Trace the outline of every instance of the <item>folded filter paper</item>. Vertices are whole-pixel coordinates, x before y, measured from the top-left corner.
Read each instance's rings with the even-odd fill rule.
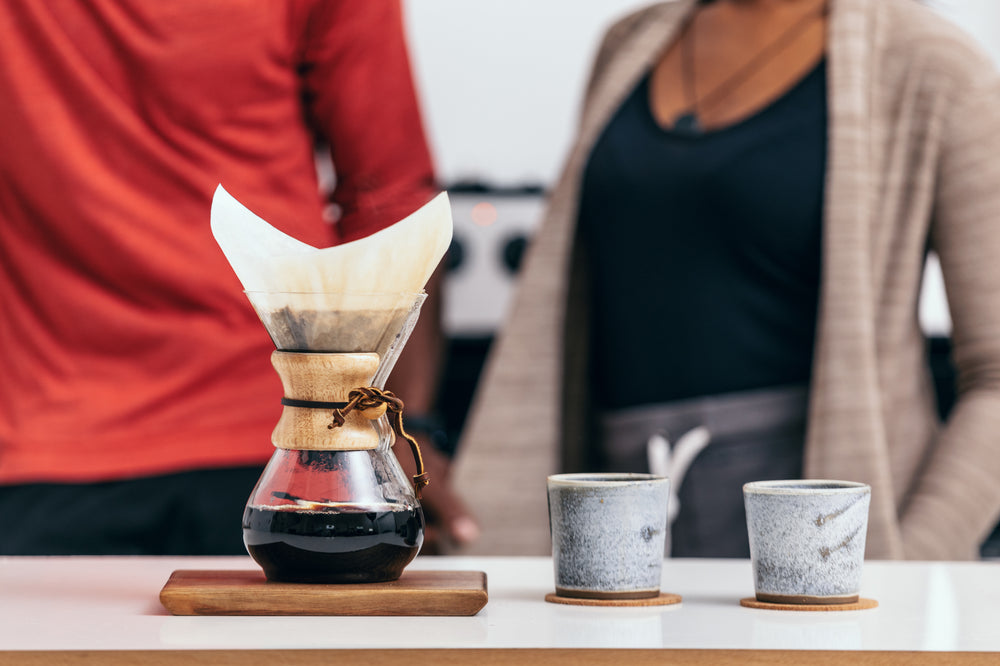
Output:
[[[409,314],[421,304],[424,287],[452,241],[452,219],[447,195],[443,193],[406,218],[363,239],[328,248],[317,249],[282,232],[240,204],[220,185],[215,192],[211,212],[211,227],[216,240],[243,285],[247,295],[279,350],[340,353],[376,352],[384,356],[390,348],[403,344],[416,317]]]

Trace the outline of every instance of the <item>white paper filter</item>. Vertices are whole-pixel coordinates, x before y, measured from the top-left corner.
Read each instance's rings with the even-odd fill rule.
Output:
[[[419,295],[452,241],[452,219],[447,195],[443,193],[406,218],[363,239],[328,248],[317,249],[283,233],[239,203],[220,185],[214,194],[210,228],[278,349],[342,352],[374,351],[384,354],[392,343],[397,346],[404,322],[415,317],[414,307],[419,308]]]
[[[219,185],[214,195],[211,213],[211,227],[216,240],[247,291],[274,292],[362,294],[383,293],[420,293],[446,251],[452,239],[452,219],[447,193],[440,194],[408,217],[363,239],[328,248],[315,248],[280,231],[242,205]]]

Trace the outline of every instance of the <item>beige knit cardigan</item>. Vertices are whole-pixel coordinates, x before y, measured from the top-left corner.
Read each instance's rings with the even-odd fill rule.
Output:
[[[820,303],[805,457],[805,476],[863,481],[873,487],[867,555],[874,558],[969,559],[1000,516],[1000,81],[990,61],[971,44],[971,40],[914,0],[831,0],[827,56],[829,124]],[[582,388],[577,379],[563,386],[585,338],[566,334],[567,303],[579,297],[569,284],[580,175],[592,146],[616,108],[674,38],[695,2],[680,0],[645,9],[620,21],[608,32],[597,57],[577,137],[524,265],[512,311],[486,365],[453,470],[453,483],[481,521],[484,536],[469,552],[491,554],[549,554],[545,475],[556,472],[580,435],[563,428],[564,398]],[[959,399],[947,425],[938,424],[917,310],[926,247],[939,253],[952,315],[954,355],[959,374]],[[616,233],[615,220],[608,220],[608,233]]]

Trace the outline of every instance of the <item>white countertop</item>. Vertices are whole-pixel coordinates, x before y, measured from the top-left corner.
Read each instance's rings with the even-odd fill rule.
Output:
[[[754,594],[748,560],[666,560],[662,590],[683,595],[682,605],[638,608],[602,608],[559,605],[544,602],[544,595],[553,589],[551,558],[417,558],[411,568],[480,570],[488,573],[489,603],[474,617],[171,617],[159,603],[157,594],[175,569],[255,569],[250,558],[108,557],[0,557],[0,650],[159,650],[439,648],[499,649],[514,648],[631,648],[793,650],[936,651],[1000,651],[1000,562],[946,563],[866,562],[862,596],[880,601],[875,610],[827,612],[764,611],[740,607],[739,599]]]

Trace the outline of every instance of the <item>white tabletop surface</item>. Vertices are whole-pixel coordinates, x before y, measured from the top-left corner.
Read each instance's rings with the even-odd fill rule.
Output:
[[[749,561],[729,560],[667,560],[663,575],[663,590],[683,595],[682,605],[638,608],[596,608],[545,603],[544,595],[553,589],[551,558],[490,558],[418,557],[412,568],[480,570],[488,575],[489,603],[474,617],[171,617],[159,603],[158,592],[175,569],[254,569],[250,558],[106,557],[0,557],[0,650],[161,650],[383,648],[624,648],[913,651],[1000,651],[1000,562],[946,563],[866,562],[862,595],[880,602],[875,610],[828,612],[763,611],[740,607],[739,599],[753,594]]]

